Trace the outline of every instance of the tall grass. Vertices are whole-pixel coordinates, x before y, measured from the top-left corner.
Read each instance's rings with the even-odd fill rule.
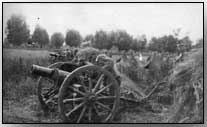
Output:
[[[118,67],[119,71],[123,73],[136,83],[138,85],[141,87],[145,88],[150,86],[156,82],[158,82],[162,80],[167,76],[168,76],[169,72],[173,69],[173,62],[169,59],[164,61],[164,59],[160,57],[158,61],[157,59],[155,63],[154,60],[149,66],[147,69],[143,68],[144,67],[139,66],[139,63],[132,55],[130,59],[127,58],[125,62],[124,60]],[[156,65],[157,63],[158,65],[158,66]]]
[[[36,64],[45,66],[48,65],[48,59],[46,58],[35,58],[31,57],[31,58],[18,57],[14,58],[15,57],[4,56],[3,59],[3,99],[6,100],[19,100],[30,95],[36,94],[37,85],[36,87],[37,81],[37,77],[32,76],[30,71],[31,67],[32,64]]]
[[[170,82],[171,84],[174,88],[173,92],[175,93],[175,102],[173,107],[177,108],[176,109],[172,114],[174,115],[169,120],[169,122],[180,122],[195,123],[199,123],[203,122],[203,101],[200,100],[203,100],[203,52],[202,48],[194,52],[189,52],[187,56],[184,58],[184,62],[178,64],[174,69],[172,75],[170,75]]]

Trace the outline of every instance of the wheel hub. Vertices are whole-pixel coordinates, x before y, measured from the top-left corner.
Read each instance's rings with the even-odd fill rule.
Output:
[[[94,94],[90,94],[85,98],[87,99],[87,103],[90,104],[94,103],[96,100],[96,96]]]
[[[97,98],[93,95],[89,96],[89,98],[90,101],[95,101],[96,99]]]

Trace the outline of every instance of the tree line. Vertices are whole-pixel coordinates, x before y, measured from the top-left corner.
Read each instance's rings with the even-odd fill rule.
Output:
[[[120,50],[124,50],[126,51],[131,49],[137,51],[146,51],[148,50],[162,52],[170,52],[172,53],[182,51],[187,51],[191,49],[193,43],[188,36],[182,38],[178,38],[179,31],[175,32],[175,34],[171,35],[167,35],[160,37],[152,37],[149,41],[144,34],[135,38],[124,30],[109,31],[109,32],[102,30],[96,31],[94,35],[90,33],[83,38],[79,32],[79,31],[73,29],[69,29],[64,36],[61,32],[56,32],[52,34],[50,39],[46,29],[38,25],[36,25],[34,32],[30,34],[29,26],[27,24],[24,17],[20,15],[12,15],[7,22],[6,31],[5,30],[6,36],[6,42],[13,45],[18,46],[22,44],[36,42],[41,48],[49,46],[55,48],[60,48],[65,41],[66,45],[77,47],[81,45],[81,42],[90,41],[92,46],[99,49],[111,49],[116,48]]]

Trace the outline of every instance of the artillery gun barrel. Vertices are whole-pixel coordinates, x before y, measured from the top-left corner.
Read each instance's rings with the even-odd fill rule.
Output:
[[[36,65],[32,65],[32,69],[31,70],[32,74],[38,75],[43,77],[47,77],[51,79],[54,79],[55,80],[60,78],[63,79],[68,75],[70,74],[69,72],[57,69],[45,67],[40,66]]]
[[[59,55],[54,53],[50,53],[49,55],[54,57],[58,57]]]

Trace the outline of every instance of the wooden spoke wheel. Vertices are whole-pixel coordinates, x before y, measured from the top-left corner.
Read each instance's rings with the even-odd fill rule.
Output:
[[[111,73],[100,67],[93,65],[87,65],[80,67],[72,72],[71,74],[66,77],[61,86],[58,101],[58,105],[61,117],[63,121],[63,122],[82,123],[102,123],[107,122],[113,119],[116,112],[118,108],[120,99],[120,93],[119,86],[117,82]]]
[[[57,87],[56,82],[48,78],[42,77],[40,77],[38,81],[38,98],[42,108],[44,111],[53,110],[55,110],[55,106],[57,109],[57,104],[59,88]],[[47,67],[52,68],[59,68],[62,64],[61,62],[57,62],[57,63],[52,64],[49,66]]]

